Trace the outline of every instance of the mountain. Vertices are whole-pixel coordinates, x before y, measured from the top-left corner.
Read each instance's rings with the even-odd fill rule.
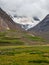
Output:
[[[22,30],[20,25],[15,23],[7,13],[0,8],[0,30],[10,30],[8,29],[15,30]]]
[[[21,16],[16,16],[16,14],[13,18],[13,20],[16,24],[17,23],[21,25],[23,29],[27,30],[37,25],[40,21],[37,17],[33,17]]]
[[[35,44],[33,45],[40,44],[38,45],[42,44],[46,44],[43,38],[37,37],[34,35],[27,31],[22,28],[21,29],[21,25],[17,23],[14,22],[9,15],[0,8],[0,32],[1,30],[0,35],[0,45],[31,45]],[[26,24],[27,27],[26,28],[29,26],[27,25]],[[28,20],[27,18],[26,20]],[[22,18],[22,17],[21,16],[21,18]],[[23,17],[23,19],[24,19],[24,18]],[[24,20],[24,22],[25,22],[25,21]]]
[[[43,38],[36,36],[33,34],[32,34],[26,30],[25,30],[22,28],[21,27],[22,23],[21,25],[17,23],[15,23],[11,17],[12,16],[10,16],[0,8],[0,32],[1,30],[0,35],[0,45],[34,45],[32,44],[37,45],[38,43],[38,45],[42,44],[46,44],[45,40]],[[27,21],[31,19],[20,17],[23,18],[24,22],[26,21],[29,22]],[[27,29],[28,25],[25,26],[22,26],[25,28],[26,27]],[[36,17],[35,19],[37,20]],[[20,19],[20,18],[19,17],[19,19]],[[21,20],[22,20],[22,19],[21,18]],[[25,20],[24,21],[24,19],[25,19]],[[17,21],[17,20],[16,19],[16,21]],[[29,23],[29,25],[30,25],[30,24]]]
[[[41,22],[34,27],[28,30],[33,33],[34,31],[36,36],[37,35],[44,37],[45,39],[49,39],[49,13]]]

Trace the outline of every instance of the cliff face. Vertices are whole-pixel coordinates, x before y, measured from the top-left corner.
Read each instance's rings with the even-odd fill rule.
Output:
[[[15,23],[6,12],[4,12],[0,7],[0,30],[10,30],[8,29],[15,30],[20,30],[21,29],[22,30],[20,25]]]

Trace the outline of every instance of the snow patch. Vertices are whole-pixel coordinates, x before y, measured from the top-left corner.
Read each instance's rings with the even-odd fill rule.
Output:
[[[27,30],[37,25],[40,21],[35,20],[31,17],[15,17],[17,18],[13,18],[13,20],[14,22],[22,25],[22,29],[23,27],[26,31]]]

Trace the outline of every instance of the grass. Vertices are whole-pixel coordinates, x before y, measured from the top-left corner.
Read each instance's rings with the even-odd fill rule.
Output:
[[[43,38],[35,36],[27,35],[23,36],[29,39],[29,40],[36,41],[43,41],[44,43],[45,40]]]
[[[38,64],[43,65],[49,65],[49,46],[40,46],[40,43],[43,42],[45,43],[45,40],[39,37],[33,36],[28,33],[24,32],[14,31],[8,31],[4,32],[0,32],[0,65],[40,65]],[[35,43],[40,42],[38,46],[28,46],[33,42],[35,41]],[[26,46],[26,44],[27,44],[27,45]]]
[[[30,63],[48,63],[49,65],[49,61],[45,60],[34,60],[32,61],[27,62]]]
[[[9,32],[0,32],[0,45],[2,45],[7,44],[5,45],[9,44],[13,45],[11,44],[16,45],[14,44],[19,45],[24,45],[24,42],[19,39],[21,38],[17,37],[14,37],[16,32],[14,33],[13,31],[11,34],[11,31],[7,31]],[[11,36],[9,35],[12,34]]]
[[[0,65],[49,65],[49,46],[0,46]]]
[[[2,39],[4,40],[0,40],[0,43],[8,44],[12,44],[16,45],[14,44],[19,45],[24,45],[24,42],[20,40],[16,40],[12,39],[14,40],[10,40]]]
[[[45,43],[45,40],[43,38],[35,36],[30,35],[30,33],[28,34],[27,32],[23,32],[13,31],[9,30],[11,31],[0,32],[0,45],[23,45],[27,44],[25,45],[29,44],[27,45],[32,44],[35,42],[35,45],[37,43],[38,44],[42,44]],[[42,42],[43,42],[43,43],[42,43]]]

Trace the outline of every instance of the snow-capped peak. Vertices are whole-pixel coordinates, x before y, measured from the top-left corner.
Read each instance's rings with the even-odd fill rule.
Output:
[[[35,26],[40,22],[38,18],[34,17],[25,17],[17,16],[19,17],[14,17],[13,20],[14,22],[22,25],[22,29],[23,27],[25,30],[29,30],[27,29],[31,28]]]

